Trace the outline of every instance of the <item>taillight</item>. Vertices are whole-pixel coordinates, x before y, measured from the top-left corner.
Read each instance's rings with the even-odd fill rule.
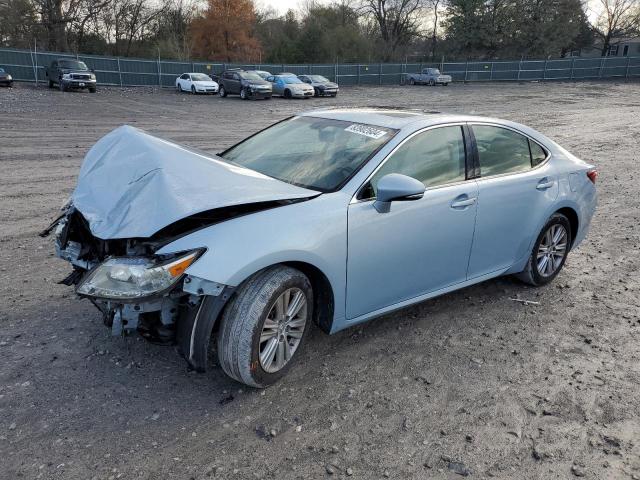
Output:
[[[593,184],[595,184],[599,174],[598,175],[598,171],[595,169],[591,169],[586,172],[586,174],[587,176]]]

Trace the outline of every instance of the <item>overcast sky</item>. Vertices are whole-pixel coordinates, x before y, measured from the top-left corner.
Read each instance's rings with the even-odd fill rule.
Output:
[[[258,7],[267,6],[274,8],[279,14],[284,14],[288,9],[292,9],[296,10],[305,0],[255,0],[255,2]],[[589,7],[588,12],[589,17],[593,17],[596,13],[601,10],[601,4],[599,0],[588,0],[587,3]],[[329,3],[329,0],[315,0],[319,3]]]

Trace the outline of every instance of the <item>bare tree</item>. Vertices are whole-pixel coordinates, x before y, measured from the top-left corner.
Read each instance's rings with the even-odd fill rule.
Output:
[[[114,54],[128,56],[131,54],[133,44],[135,40],[142,40],[149,34],[154,22],[164,11],[167,7],[167,2],[163,3],[156,7],[150,0],[111,0],[108,8],[103,15],[103,22],[108,40],[114,47]],[[121,50],[124,45],[124,51]]]
[[[429,0],[363,0],[362,7],[362,12],[373,17],[378,28],[380,36],[386,48],[383,56],[385,61],[392,58],[400,46],[406,46],[418,36],[420,27],[420,14],[425,8]]]
[[[436,50],[437,42],[437,34],[439,18],[440,9],[442,6],[442,0],[432,0],[431,4],[432,10],[432,14],[433,24],[431,38],[431,50],[430,55],[431,61],[435,59]]]
[[[623,37],[640,35],[640,4],[639,0],[598,0],[600,6],[602,10],[596,19],[593,25],[593,31],[602,43],[602,47],[601,52],[602,56],[606,56],[613,41],[616,37]]]

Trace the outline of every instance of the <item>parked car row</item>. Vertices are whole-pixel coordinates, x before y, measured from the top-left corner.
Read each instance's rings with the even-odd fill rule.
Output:
[[[296,75],[292,73],[285,72],[273,75],[269,72],[260,70],[228,69],[212,78],[202,73],[184,73],[177,78],[175,85],[177,91],[182,92],[219,94],[222,98],[231,95],[238,95],[243,99],[268,99],[275,95],[287,98],[306,98],[324,96],[336,97],[339,91],[339,86],[325,77],[318,75]]]
[[[231,95],[238,95],[243,99],[269,99],[274,95],[286,98],[306,98],[324,96],[336,97],[339,91],[339,85],[320,75],[298,75],[287,72],[276,74],[261,70],[228,69],[213,78],[206,74],[194,72],[183,73],[175,81],[176,92],[184,92],[210,94],[219,94],[222,98]],[[97,79],[94,71],[88,68],[84,62],[74,59],[63,58],[54,60],[44,69],[49,88],[57,86],[62,91],[85,89],[92,93],[96,93]],[[0,67],[0,85],[13,86],[13,77]]]

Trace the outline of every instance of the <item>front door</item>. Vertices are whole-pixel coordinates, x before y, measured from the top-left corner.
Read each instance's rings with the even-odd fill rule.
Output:
[[[477,186],[475,180],[466,180],[466,164],[465,145],[462,126],[457,125],[429,129],[415,134],[398,147],[378,170],[350,205],[348,211],[347,318],[351,319],[466,280],[467,267],[471,248],[476,214]],[[377,182],[388,173],[401,173],[423,181],[427,188],[423,198],[418,200],[393,202],[389,213],[379,213],[373,206]]]
[[[478,180],[478,207],[474,240],[469,266],[469,278],[506,270],[514,264],[530,254],[530,249],[559,192],[557,176],[546,161],[547,154],[541,146],[520,133],[502,127],[490,125],[472,125],[477,145],[481,176]]]

